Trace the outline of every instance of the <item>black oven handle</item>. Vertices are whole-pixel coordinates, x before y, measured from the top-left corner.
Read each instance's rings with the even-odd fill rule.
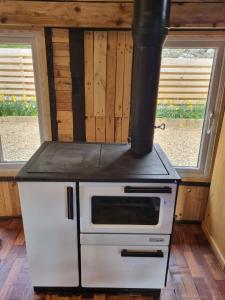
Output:
[[[124,193],[154,193],[167,194],[172,193],[172,188],[167,186],[161,187],[141,187],[129,186],[125,186],[124,189]]]
[[[67,187],[67,205],[68,215],[68,219],[69,219],[73,220],[74,218],[73,200],[73,187]]]
[[[123,249],[121,252],[121,257],[155,257],[162,258],[164,257],[164,253],[160,250],[152,251],[145,251],[131,250]]]

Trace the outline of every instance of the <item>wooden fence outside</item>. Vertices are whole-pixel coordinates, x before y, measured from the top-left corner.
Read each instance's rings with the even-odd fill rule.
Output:
[[[213,59],[191,59],[163,58],[162,63],[159,93],[158,99],[160,104],[168,104],[172,105],[187,104],[189,105],[202,104],[206,103],[207,98]],[[18,100],[35,100],[35,89],[32,56],[31,49],[8,49],[2,48],[0,51],[0,99],[9,100],[15,99]],[[100,94],[105,92],[103,91],[99,91]],[[117,51],[116,55],[121,53]],[[117,67],[121,67],[120,63]],[[117,82],[120,78],[116,78]],[[98,96],[102,97],[96,94],[96,98]],[[86,41],[88,43],[87,38]]]
[[[11,101],[16,99],[17,100],[35,100],[35,90],[34,77],[32,57],[32,49],[13,49],[1,48],[0,51],[0,96],[2,100],[7,100]]]

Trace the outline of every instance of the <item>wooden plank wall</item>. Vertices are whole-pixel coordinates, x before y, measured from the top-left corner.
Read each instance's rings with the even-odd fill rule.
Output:
[[[69,41],[69,29],[53,29],[52,32],[53,54],[54,68],[55,85],[56,97],[57,119],[58,131],[58,141],[73,141],[73,124],[72,101],[72,85],[70,67]]]
[[[0,182],[0,217],[5,216],[3,217],[10,216],[17,216],[21,215],[21,211],[19,197],[18,186],[16,182],[12,181],[6,181],[4,182]]]
[[[84,43],[85,55],[85,107],[86,129],[86,138],[88,142],[105,142],[126,143],[128,139],[130,107],[132,55],[133,43],[130,31],[85,31]],[[58,141],[73,141],[73,123],[72,100],[72,85],[70,68],[69,45],[69,29],[53,29],[53,38],[52,36],[54,59],[54,69],[56,98],[58,133]]]
[[[209,195],[209,199],[206,210],[205,218],[203,224],[203,228],[211,245],[215,252],[222,266],[225,271],[225,183],[224,185],[225,179],[224,180],[225,170],[225,116],[224,114],[223,126],[222,126],[220,138],[213,172],[210,191]]]
[[[177,201],[176,211],[175,216],[176,214],[176,220],[179,221],[185,220],[186,221],[197,221],[201,222],[203,220],[205,213],[207,202],[208,201],[209,187],[207,186],[189,186],[181,185],[179,188],[178,196]]]
[[[115,1],[98,3],[100,1],[64,1],[60,2],[56,1],[29,1],[29,6],[27,1],[16,1],[6,0],[0,2],[0,24],[12,26],[38,26],[55,27],[59,26],[63,27],[114,28],[131,28],[133,13],[133,3],[126,1]],[[224,13],[225,15],[225,7],[223,1],[191,0],[184,1],[174,0],[171,5],[171,16],[170,20],[171,27],[182,27],[221,28],[225,28]]]
[[[88,142],[105,142],[126,143],[128,138],[130,107],[131,81],[132,51],[133,47],[131,31],[85,31],[85,100],[86,122],[86,137]]]

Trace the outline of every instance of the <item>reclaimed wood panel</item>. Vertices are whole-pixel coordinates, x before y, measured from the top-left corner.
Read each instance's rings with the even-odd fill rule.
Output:
[[[70,27],[109,28],[126,28],[131,26],[132,19],[133,3],[101,3],[101,5],[97,2],[82,2],[78,1],[74,2],[67,1],[63,2],[51,1],[29,1],[29,6],[26,1],[5,1],[0,3],[0,24],[9,25],[19,25],[23,26],[28,25],[33,25],[49,27]]]
[[[0,182],[0,217],[2,216],[6,217],[7,216],[17,216],[21,215],[21,211],[19,197],[18,187],[16,182],[12,181],[8,182]]]
[[[124,77],[125,57],[125,41],[126,33],[122,31],[118,32],[117,49],[117,54],[116,73],[116,90],[115,109],[115,117],[122,117],[123,100],[124,86]]]
[[[225,269],[225,215],[225,186],[224,182],[225,168],[225,114],[224,117],[220,137],[213,171],[208,203],[203,224],[204,228],[207,233],[209,239],[224,269]]]
[[[73,125],[72,102],[72,81],[70,67],[69,39],[69,33],[68,29],[64,29],[54,28],[52,31],[53,53],[54,71],[55,81],[54,79],[55,84],[56,102],[57,115],[58,137],[58,141],[73,141]]]
[[[175,300],[220,299],[224,299],[225,295],[225,275],[222,271],[199,225],[181,225],[175,224],[171,250],[167,286],[161,290],[161,295],[160,300]],[[1,247],[0,284],[1,288],[0,295],[0,299],[15,299],[26,300],[30,299],[43,300],[138,300],[156,300],[157,298],[150,295],[130,294],[99,294],[77,295],[42,294],[35,294],[31,285],[27,261],[22,220],[0,220],[0,231]]]
[[[84,42],[85,46],[84,50],[85,64],[85,115],[88,116],[94,116],[94,39],[93,32],[88,32],[88,31],[84,33]]]
[[[107,38],[107,32],[95,31],[94,34],[94,110],[95,116],[104,116],[105,114],[105,109],[106,87],[106,60]]]
[[[125,56],[124,75],[124,79],[123,98],[123,116],[125,117],[129,117],[130,115],[130,111],[131,91],[131,84],[132,70],[132,66],[133,46],[133,40],[131,32],[127,31],[125,35]]]
[[[132,62],[132,48],[133,43],[130,31],[87,31],[85,34],[85,108],[86,122],[86,133],[87,141],[104,141],[108,143],[126,143],[128,138],[130,111],[131,82]],[[95,133],[92,131],[95,126]],[[96,118],[95,122],[92,117]],[[92,122],[93,126],[89,126]],[[99,126],[105,126],[102,128]]]
[[[190,186],[180,185],[179,188],[176,209],[176,220],[181,221],[181,220],[190,221],[202,221],[204,217],[206,207],[208,199],[209,189],[209,187],[205,186]]]
[[[105,143],[105,117],[99,117],[99,116],[95,118],[96,120],[95,119],[96,127],[96,135],[95,133],[96,138],[96,142],[103,143]]]
[[[133,4],[126,1],[102,2],[102,3],[91,1],[65,1],[61,2],[53,1],[29,1],[29,6],[26,1],[12,1],[8,0],[0,2],[0,24],[4,25],[19,26],[26,26],[65,27],[108,28],[131,28],[133,13]],[[225,28],[225,19],[224,21],[225,7],[223,1],[173,1],[171,4],[171,12],[170,23],[172,27],[182,27],[189,28],[193,27],[208,28],[217,28],[215,27]]]
[[[71,111],[57,111],[57,116],[58,134],[58,141],[65,141],[72,142],[73,140],[73,112]]]

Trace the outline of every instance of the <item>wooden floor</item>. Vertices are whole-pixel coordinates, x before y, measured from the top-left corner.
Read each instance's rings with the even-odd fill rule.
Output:
[[[171,257],[170,262],[168,282],[166,289],[162,290],[160,300],[181,300],[186,299],[190,300],[199,299],[225,300],[225,275],[221,270],[203,234],[199,225],[175,225]],[[35,295],[29,280],[23,231],[21,220],[16,219],[14,220],[8,220],[0,221],[0,239],[2,240],[0,254],[0,300],[29,300],[34,299],[39,300],[43,299],[50,300],[56,299],[63,300],[77,300],[81,298],[76,296],[72,297],[60,297],[56,295]],[[138,295],[93,295],[93,297],[88,297],[82,296],[82,300],[90,300],[94,297],[94,300],[153,300],[153,297],[142,297]]]

